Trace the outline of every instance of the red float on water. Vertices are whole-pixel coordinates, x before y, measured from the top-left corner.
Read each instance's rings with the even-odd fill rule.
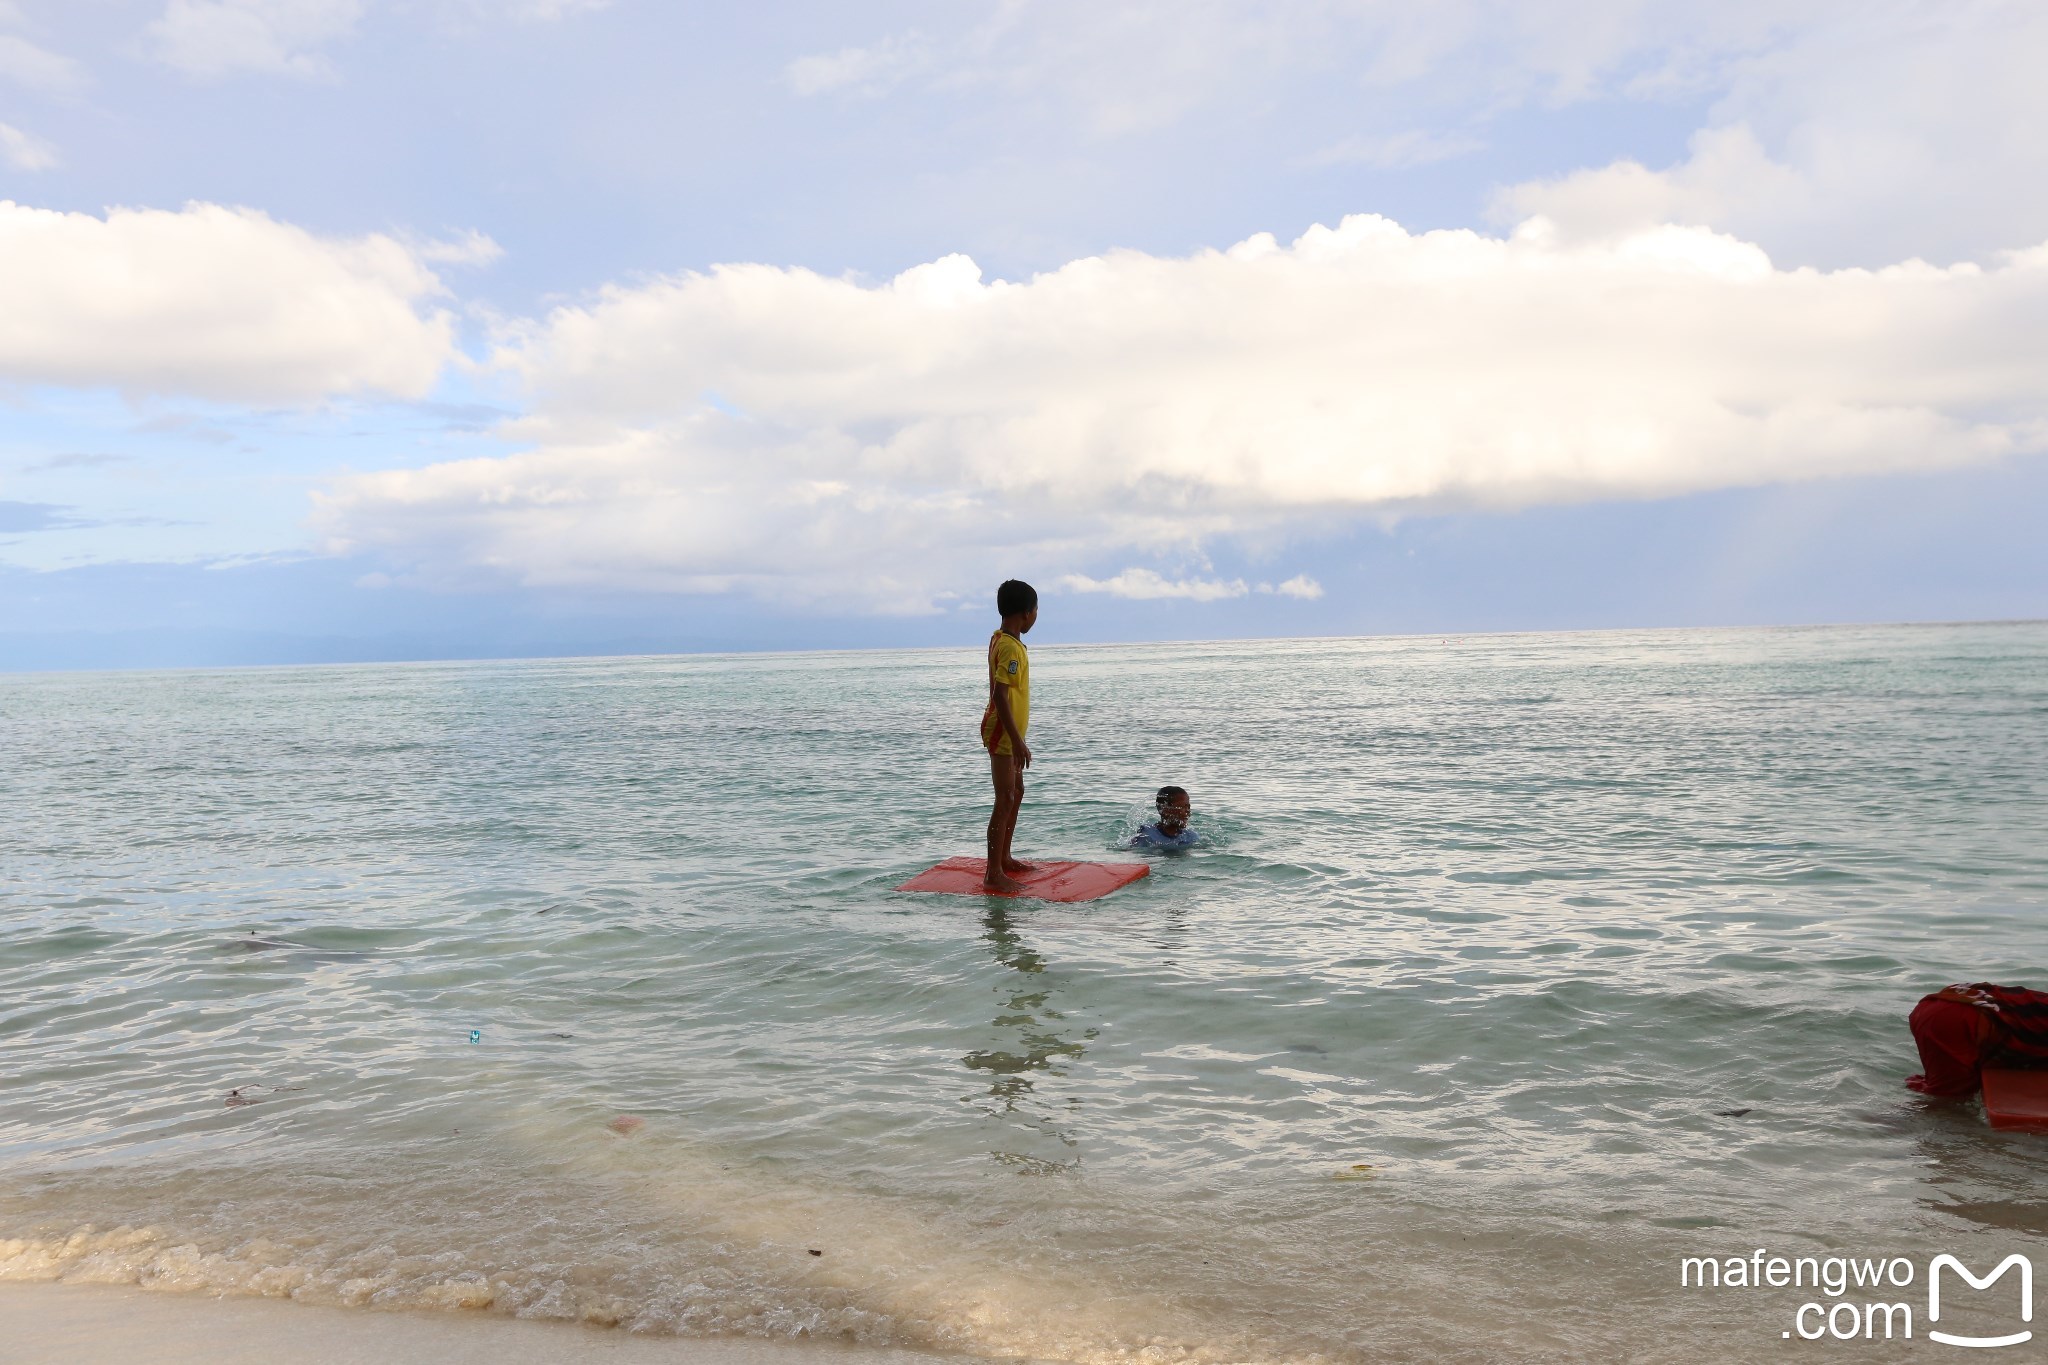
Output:
[[[1031,871],[1016,878],[1022,889],[1013,893],[992,893],[983,888],[986,859],[963,856],[947,859],[895,888],[899,891],[973,895],[1003,895],[1057,902],[1078,902],[1096,899],[1149,874],[1149,865],[1142,863],[1100,863],[1039,860]]]
[[[1990,1124],[1995,1128],[2048,1132],[2048,1070],[1985,1068],[1981,1074],[1984,1104]]]

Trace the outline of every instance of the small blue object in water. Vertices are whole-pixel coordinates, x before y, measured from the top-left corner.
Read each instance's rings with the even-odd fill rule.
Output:
[[[469,1039],[470,1043],[475,1044],[480,1043],[481,1039],[481,1029],[474,1029],[470,1031]]]

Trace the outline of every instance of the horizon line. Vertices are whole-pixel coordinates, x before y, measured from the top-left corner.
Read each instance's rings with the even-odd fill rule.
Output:
[[[17,667],[0,664],[0,677],[129,673],[181,673],[298,669],[378,668],[475,664],[528,664],[558,662],[616,662],[653,659],[761,658],[950,652],[975,648],[971,641],[954,644],[750,649],[664,650],[639,652],[429,656],[364,660],[318,660],[253,663],[114,665],[95,667]],[[1922,629],[2048,625],[2048,617],[1912,620],[1575,627],[1266,636],[1192,637],[1152,640],[1046,642],[1033,647],[1048,650],[1368,641],[1505,639],[1525,637],[1700,632],[1783,632],[1867,629]],[[76,632],[69,635],[117,638],[129,632]]]

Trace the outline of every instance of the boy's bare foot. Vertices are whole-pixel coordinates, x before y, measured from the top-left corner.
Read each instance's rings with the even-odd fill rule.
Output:
[[[1012,858],[1005,861],[1003,865],[1003,872],[1013,877],[1022,875],[1036,870],[1036,865]]]
[[[1023,890],[1022,885],[1009,876],[999,872],[990,872],[984,876],[984,890],[991,893],[1002,894],[1014,894]]]

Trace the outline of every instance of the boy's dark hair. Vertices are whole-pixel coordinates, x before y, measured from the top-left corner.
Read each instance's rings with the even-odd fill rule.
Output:
[[[1160,788],[1155,796],[1155,807],[1163,810],[1170,799],[1174,797],[1187,797],[1188,793],[1185,788],[1175,785],[1168,785]]]
[[[997,606],[999,615],[1006,617],[1028,613],[1036,608],[1038,600],[1037,592],[1029,583],[1013,579],[1002,583],[997,590]]]

